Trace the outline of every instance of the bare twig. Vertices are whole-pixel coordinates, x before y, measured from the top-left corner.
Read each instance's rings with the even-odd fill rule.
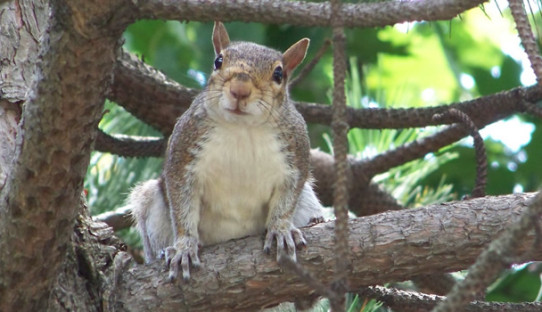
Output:
[[[309,271],[304,268],[297,262],[292,261],[289,257],[280,257],[278,261],[279,265],[289,270],[297,275],[302,281],[313,289],[318,293],[323,296],[331,299],[329,300],[335,300],[336,293],[334,292],[328,287],[322,283],[312,275]]]
[[[158,138],[117,135],[114,136],[107,134],[100,129],[98,129],[98,133],[95,148],[98,151],[105,152],[128,157],[159,157],[163,156],[167,143],[165,139]]]
[[[360,290],[358,294],[362,296],[370,297],[382,302],[387,306],[397,311],[406,312],[417,312],[430,311],[437,303],[441,302],[446,298],[441,296],[401,290],[379,286],[372,286]],[[520,303],[484,302],[471,302],[461,311],[472,312],[533,312],[542,310],[542,303],[538,302]]]
[[[476,167],[476,177],[475,186],[470,197],[481,197],[485,196],[485,188],[487,181],[487,158],[485,146],[482,138],[477,127],[468,115],[456,109],[452,108],[442,114],[436,114],[434,117],[435,120],[445,122],[458,122],[468,129],[473,139],[476,157],[477,166]]]
[[[509,4],[510,10],[515,22],[518,33],[525,51],[526,52],[537,80],[538,86],[542,89],[542,59],[539,54],[539,50],[532,32],[529,20],[528,20],[522,0],[509,0]]]
[[[316,54],[306,66],[302,68],[300,72],[289,84],[290,88],[294,87],[310,73],[320,60],[321,58],[327,50],[331,43],[330,39],[326,39]]]
[[[111,211],[107,211],[93,217],[93,220],[97,222],[105,222],[108,226],[112,227],[114,231],[117,231],[131,226],[133,222],[133,218],[131,214],[130,206],[124,206],[117,209]]]
[[[333,141],[333,150],[335,162],[334,199],[333,205],[336,218],[335,239],[336,264],[335,269],[336,276],[331,286],[336,295],[330,299],[331,310],[336,312],[344,310],[346,289],[347,291],[346,280],[347,275],[350,270],[350,262],[348,240],[348,184],[347,174],[349,170],[347,158],[348,152],[348,142],[347,135],[349,127],[346,121],[346,104],[345,87],[344,83],[346,76],[345,34],[343,29],[340,25],[340,21],[342,17],[340,13],[342,5],[341,0],[332,0],[331,3],[332,14],[331,14],[333,29],[333,75],[334,79],[333,98],[333,105],[332,109],[333,113],[332,125]]]

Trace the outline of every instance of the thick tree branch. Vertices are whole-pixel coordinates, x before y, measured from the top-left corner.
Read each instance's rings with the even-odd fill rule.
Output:
[[[330,2],[319,3],[295,1],[254,1],[246,0],[242,1],[190,0],[151,0],[140,3],[138,19],[155,18],[177,20],[210,21],[217,20],[225,22],[233,21],[256,22],[279,24],[289,24],[303,26],[332,26]],[[486,1],[478,0],[474,1],[466,0],[422,0],[418,1],[389,1],[346,4],[341,8],[339,14],[343,18],[334,26],[357,27],[375,27],[391,25],[404,22],[426,20],[424,21],[448,20],[469,9],[476,7]]]
[[[521,257],[523,252],[517,248],[526,235],[534,228],[539,236],[539,229],[540,216],[542,213],[542,192],[540,192],[526,203],[527,207],[518,220],[510,225],[503,234],[496,239],[482,252],[473,265],[469,268],[469,272],[465,279],[460,283],[456,284],[445,300],[436,307],[435,311],[441,312],[462,310],[464,306],[474,299],[478,294],[482,293],[485,289],[497,276],[501,271],[520,259],[527,261],[530,253],[533,249],[540,249],[539,241],[541,237],[538,237],[526,257]]]
[[[355,291],[363,286],[406,280],[417,275],[456,271],[468,267],[486,245],[502,232],[524,212],[527,201],[533,198],[535,194],[516,194],[503,196],[482,198],[436,205],[420,208],[379,214],[350,221],[350,252],[355,260],[352,264],[352,273],[348,278],[349,291]],[[185,284],[181,281],[175,284],[168,283],[162,262],[149,266],[137,266],[124,273],[118,289],[118,306],[130,311],[166,311],[190,307],[190,311],[231,310],[252,310],[290,300],[308,293],[310,289],[299,280],[295,274],[282,273],[274,258],[263,254],[261,237],[252,237],[203,248],[201,255],[204,267],[193,273],[191,283]],[[298,254],[298,261],[319,280],[329,282],[334,276],[333,223],[324,223],[304,230],[309,246]],[[532,250],[534,236],[532,232],[517,244],[519,252],[532,251],[530,260],[542,260],[542,252],[540,248]]]
[[[114,82],[108,95],[108,98],[122,105],[125,109],[136,117],[144,121],[167,136],[170,134],[177,119],[190,105],[193,99],[199,91],[194,89],[187,88],[168,78],[162,73],[140,60],[134,55],[126,52],[122,52],[117,60],[114,72]]]
[[[32,88],[27,90],[20,126],[17,130],[17,144],[13,169],[0,192],[0,307],[2,311],[29,311],[40,310],[47,306],[52,287],[64,262],[77,213],[83,180],[88,164],[96,129],[101,113],[117,50],[122,29],[108,29],[106,34],[96,27],[111,17],[104,14],[102,6],[88,6],[86,1],[50,1],[45,5],[31,1],[21,1],[24,12],[19,12],[23,24],[34,25],[38,23],[36,38],[40,47],[39,62],[31,64]],[[16,61],[8,60],[9,66],[22,66]]]

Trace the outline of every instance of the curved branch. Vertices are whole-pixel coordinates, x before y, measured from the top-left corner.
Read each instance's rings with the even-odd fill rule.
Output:
[[[140,137],[119,135],[111,135],[107,134],[100,129],[97,129],[98,133],[95,144],[95,150],[114,154],[127,157],[159,157],[163,156],[166,149],[167,140],[159,138]]]
[[[468,267],[486,245],[501,233],[523,212],[528,201],[533,198],[535,194],[516,194],[433,205],[421,208],[390,212],[351,220],[349,245],[353,256],[352,271],[348,278],[349,291],[355,291],[364,286],[406,280],[416,275],[455,271]],[[118,287],[117,304],[131,311],[151,310],[156,311],[168,311],[190,307],[190,311],[235,310],[256,310],[262,307],[293,300],[297,296],[305,295],[312,290],[299,280],[296,274],[282,273],[274,258],[263,253],[261,237],[251,237],[202,248],[201,259],[205,267],[194,272],[189,285],[180,281],[174,284],[167,282],[167,272],[163,271],[161,262],[148,266],[137,266],[126,271]],[[307,248],[299,252],[298,261],[319,280],[327,283],[334,278],[334,259],[333,238],[334,224],[330,222],[303,229],[308,242]],[[517,244],[520,251],[531,250],[535,235],[531,233]],[[542,259],[542,248],[532,249],[530,260]]]
[[[144,121],[167,136],[170,134],[177,119],[190,105],[193,99],[199,91],[194,89],[187,88],[168,78],[164,74],[141,61],[134,55],[127,52],[123,51],[117,59],[114,71],[114,82],[108,95],[109,99],[116,102],[136,117]]]
[[[487,181],[487,155],[483,139],[474,123],[467,114],[452,108],[444,113],[435,115],[434,119],[438,121],[450,123],[458,122],[464,126],[470,133],[470,134],[473,139],[477,165],[476,168],[476,175],[475,186],[471,194],[471,197],[481,197],[485,196],[485,189]]]
[[[141,2],[136,19],[155,18],[163,19],[204,21],[210,21],[219,20],[225,22],[233,21],[256,22],[275,24],[289,24],[303,26],[332,26],[330,2],[319,3],[296,1],[279,1],[275,0],[253,1],[246,0],[242,1],[184,0],[150,0]],[[476,7],[486,1],[478,0],[422,0],[418,1],[384,1],[353,4],[344,4],[337,15],[343,17],[334,25],[340,27],[375,27],[391,25],[398,23],[423,20],[427,21],[448,20],[469,9]]]

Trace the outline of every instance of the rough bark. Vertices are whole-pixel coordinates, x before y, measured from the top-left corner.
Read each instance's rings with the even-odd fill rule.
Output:
[[[348,279],[348,287],[351,292],[363,286],[406,280],[418,275],[457,271],[468,267],[487,244],[496,237],[524,211],[527,202],[534,194],[518,194],[483,198],[436,205],[415,209],[391,212],[351,220],[349,225],[352,262],[352,271]],[[296,275],[281,271],[275,260],[262,252],[261,237],[251,237],[204,248],[200,255],[205,267],[192,273],[192,280],[187,284],[180,281],[174,284],[166,282],[167,273],[161,263],[145,266],[134,266],[123,274],[118,290],[116,308],[129,311],[162,311],[181,310],[202,311],[253,310],[301,297],[311,291]],[[320,280],[330,282],[334,276],[333,221],[304,229],[308,244],[307,248],[298,253],[298,261]],[[538,249],[533,250],[534,233],[529,234],[519,247],[519,251],[532,250],[532,260],[542,259],[542,251]]]
[[[16,146],[11,151],[14,161],[0,194],[0,277],[0,310],[7,311],[41,309],[49,303],[50,292],[64,263],[78,209],[83,180],[88,164],[98,122],[100,118],[107,88],[119,45],[118,39],[123,28],[118,26],[104,32],[100,25],[111,17],[103,11],[104,6],[87,6],[85,1],[21,1],[9,3],[6,18],[16,23],[8,31],[9,38],[1,38],[9,45],[5,48],[9,52],[3,61],[14,85],[3,85],[2,92],[9,91],[4,101],[23,105],[21,121],[16,128]]]
[[[424,0],[412,2],[406,1],[389,1],[369,2],[343,5],[338,14],[342,18],[338,21],[332,22],[330,2],[321,3],[297,1],[223,1],[209,0],[205,1],[185,0],[151,0],[141,3],[138,18],[187,19],[191,20],[206,21],[220,20],[226,22],[235,20],[248,22],[254,21],[277,24],[289,24],[307,26],[321,26],[374,27],[392,25],[403,22],[424,20],[429,21],[450,19],[467,10],[477,6],[486,1],[456,0]]]

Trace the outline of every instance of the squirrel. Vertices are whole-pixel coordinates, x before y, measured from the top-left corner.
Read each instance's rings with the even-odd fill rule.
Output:
[[[288,78],[305,57],[309,42],[307,38],[298,41],[283,53],[254,43],[244,42],[231,42],[226,29],[221,22],[215,22],[212,39],[216,57],[213,70],[206,87],[195,99],[187,111],[179,118],[169,139],[163,171],[160,177],[135,186],[127,199],[143,242],[145,261],[149,263],[162,256],[169,267],[169,280],[175,280],[181,267],[183,279],[190,279],[190,266],[199,267],[198,247],[265,232],[264,251],[269,254],[275,240],[277,248],[277,261],[281,255],[296,260],[296,248],[307,244],[299,228],[322,220],[322,207],[313,190],[309,170],[310,145],[305,121],[289,98],[287,86]]]

